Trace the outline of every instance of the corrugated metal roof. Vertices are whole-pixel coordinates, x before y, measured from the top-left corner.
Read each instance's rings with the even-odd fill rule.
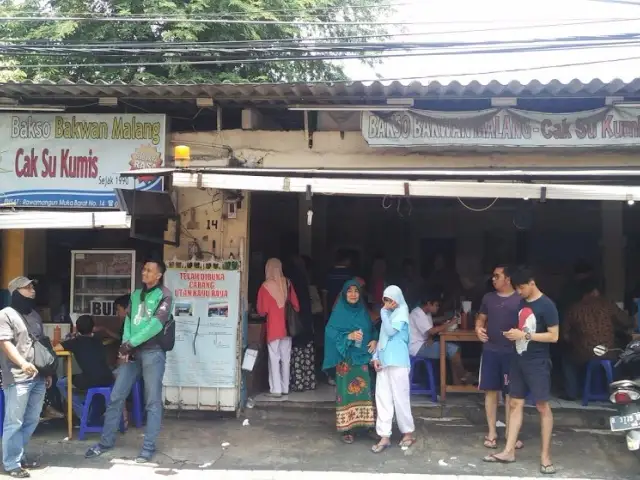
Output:
[[[47,99],[51,101],[55,99],[113,97],[165,101],[191,100],[198,97],[212,97],[222,105],[309,103],[375,103],[394,97],[409,97],[417,99],[466,99],[500,97],[541,98],[587,98],[612,96],[631,97],[640,97],[640,77],[630,82],[625,82],[619,79],[606,83],[597,78],[585,84],[577,79],[565,84],[557,80],[544,84],[538,81],[522,84],[516,81],[504,85],[496,81],[485,84],[473,81],[465,85],[456,81],[446,84],[435,82],[422,83],[418,82],[403,83],[396,81],[388,83],[376,82],[292,83],[200,84],[194,83],[190,84],[150,82],[100,82],[90,83],[85,81],[33,82],[16,83],[12,82],[0,84],[0,96],[19,98]]]

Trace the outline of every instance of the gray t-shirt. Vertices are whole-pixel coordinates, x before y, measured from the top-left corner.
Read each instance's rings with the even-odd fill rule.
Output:
[[[495,292],[489,292],[484,297],[479,312],[487,316],[487,334],[489,338],[488,342],[484,344],[483,348],[487,350],[502,352],[512,352],[514,349],[513,343],[504,337],[502,333],[518,326],[518,313],[520,310],[522,298],[515,292],[507,296],[503,296]]]
[[[32,346],[32,342],[29,336],[29,331],[38,340],[43,334],[43,323],[39,314],[34,310],[27,315],[21,315],[14,309],[9,307],[0,310],[0,341],[11,341],[16,347],[21,356],[28,362],[34,362],[34,355]],[[0,367],[2,371],[2,381],[3,385],[10,385],[16,383],[20,383],[30,380],[29,376],[21,371],[19,366],[10,361],[6,354],[0,350]]]

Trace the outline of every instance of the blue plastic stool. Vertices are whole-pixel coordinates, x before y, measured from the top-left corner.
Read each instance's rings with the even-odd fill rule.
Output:
[[[143,400],[142,379],[137,379],[132,388],[132,400],[133,406],[131,414],[133,422],[136,428],[141,428],[143,425]]]
[[[103,429],[103,425],[89,425],[92,404],[95,396],[102,396],[105,400],[105,407],[109,406],[112,387],[95,387],[88,390],[84,401],[79,433],[78,436],[80,440],[84,439],[86,433],[101,433]],[[123,418],[121,418],[120,425],[120,431],[123,432],[125,431]]]
[[[411,356],[410,359],[410,394],[419,394],[430,395],[433,402],[437,404],[437,390],[432,360],[429,359]],[[419,364],[423,364],[426,370],[425,377],[425,382],[423,383],[415,379],[416,368]]]
[[[613,367],[610,360],[602,359],[591,359],[587,365],[586,376],[582,402],[583,406],[587,406],[590,401],[601,401],[609,399],[609,394],[607,388],[609,384],[613,382]],[[607,384],[604,387],[604,389],[597,390],[597,386],[593,382],[594,376],[598,379],[602,378],[599,374],[599,366],[604,369]]]

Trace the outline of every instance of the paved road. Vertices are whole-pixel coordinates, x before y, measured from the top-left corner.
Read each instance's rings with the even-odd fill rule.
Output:
[[[400,475],[408,479],[420,473],[422,478],[518,478],[539,477],[538,427],[534,424],[526,425],[523,437],[525,445],[514,465],[487,465],[480,460],[487,452],[481,444],[484,433],[480,427],[469,425],[462,419],[417,419],[418,443],[405,452],[396,446],[379,455],[369,452],[372,441],[364,436],[352,445],[343,445],[328,424],[315,421],[309,422],[263,421],[253,418],[250,425],[243,426],[242,419],[218,419],[204,420],[175,419],[166,421],[155,465],[138,466],[131,462],[142,440],[140,431],[133,429],[119,439],[118,448],[98,460],[83,460],[82,453],[92,442],[64,441],[60,429],[36,436],[32,449],[49,468],[34,473],[33,478],[59,478],[72,479],[80,473],[83,479],[99,480],[108,473],[110,480],[117,479],[119,474],[145,478],[160,475],[189,479],[211,478],[213,472],[228,480],[315,480],[344,477],[344,471],[364,480],[382,480]],[[616,480],[640,478],[640,459],[626,450],[623,437],[603,431],[578,431],[565,429],[554,433],[553,456],[559,471],[555,478],[575,478]]]

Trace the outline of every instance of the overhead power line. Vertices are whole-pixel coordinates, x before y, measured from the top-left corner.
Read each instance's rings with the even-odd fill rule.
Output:
[[[23,52],[30,52],[47,54],[51,52],[70,54],[82,53],[95,54],[107,53],[142,54],[210,52],[223,53],[246,52],[251,53],[275,51],[331,52],[403,50],[420,49],[478,47],[545,45],[558,44],[567,46],[596,45],[600,42],[617,42],[623,44],[640,38],[640,33],[623,33],[612,35],[588,35],[563,37],[537,38],[522,40],[449,41],[449,42],[335,42],[308,41],[299,39],[282,41],[235,41],[230,43],[226,41],[212,42],[104,42],[97,44],[87,43],[81,44],[62,42],[0,42],[0,52],[18,55]]]
[[[421,6],[420,0],[410,2],[393,2],[361,4],[347,4],[339,6],[311,6],[307,8],[273,9],[257,9],[254,11],[230,11],[187,13],[174,13],[155,11],[147,11],[141,14],[130,13],[124,14],[114,14],[129,17],[139,17],[160,16],[166,18],[172,17],[189,18],[231,17],[239,18],[264,14],[276,14],[290,16],[297,15],[300,13],[308,14],[318,12],[343,12],[349,10],[390,9],[405,6]],[[115,15],[102,12],[78,12],[64,11],[65,15],[84,17],[101,17]],[[20,10],[21,15],[41,15],[42,11],[24,11]],[[447,21],[440,22],[444,24],[449,23],[477,23],[480,21],[474,20],[461,22]],[[516,21],[531,21],[524,19]]]
[[[329,55],[325,54],[319,55],[264,57],[251,57],[239,59],[233,59],[223,58],[188,60],[177,57],[168,57],[162,61],[117,62],[46,64],[30,64],[8,65],[3,69],[29,69],[52,68],[111,68],[134,67],[138,68],[156,66],[168,67],[177,66],[193,66],[262,64],[276,62],[292,62],[336,60],[340,61],[349,60],[362,60],[382,58],[413,57],[423,57],[449,55],[467,55],[476,53],[493,54],[516,53],[526,51],[543,51],[558,50],[559,48],[542,47],[534,49],[513,49],[509,51],[505,49],[490,51],[485,50],[475,51],[444,52],[440,51],[428,52],[391,53],[347,55]],[[605,48],[628,47],[628,44],[620,45],[614,44],[612,45],[596,45],[588,48]],[[582,50],[587,48],[583,46],[561,48],[565,50]],[[632,46],[639,46],[639,42]]]
[[[499,69],[468,72],[463,73],[457,72],[432,74],[417,76],[391,77],[381,77],[373,79],[357,80],[338,80],[329,82],[325,81],[316,81],[304,82],[309,85],[333,83],[331,84],[350,84],[356,82],[366,83],[381,82],[392,82],[397,81],[401,82],[448,78],[475,77],[490,75],[498,75],[542,70],[566,68],[578,67],[640,60],[640,56],[631,56],[610,59],[563,63],[506,69]]]
[[[463,73],[457,72],[430,74],[415,76],[393,77],[379,77],[374,79],[348,80],[317,81],[297,82],[302,85],[339,84],[368,83],[380,82],[384,83],[397,81],[402,82],[447,78],[476,77],[488,75],[494,75],[553,69],[567,68],[632,61],[640,60],[640,56],[632,56],[609,59],[566,63],[562,63],[507,69],[499,69],[468,72]],[[260,85],[277,85],[285,83],[290,84],[290,82],[265,82]],[[140,87],[145,87],[156,88],[158,85],[143,85]],[[0,83],[0,86],[9,85],[13,85],[10,83]],[[41,67],[47,67],[46,64]]]
[[[41,14],[37,16],[27,16],[23,15],[11,16],[0,16],[0,21],[14,21],[47,22],[53,21],[102,22],[147,23],[190,23],[223,24],[270,25],[317,26],[363,26],[368,25],[379,26],[437,25],[441,22],[423,21],[324,21],[267,20],[243,19],[195,18],[158,16],[160,17],[147,16],[143,17],[121,16],[114,15],[97,17],[52,15]],[[611,22],[634,21],[640,20],[640,18],[611,18],[598,20],[585,20],[584,24],[592,23]],[[511,29],[523,28],[520,26],[515,26]]]

